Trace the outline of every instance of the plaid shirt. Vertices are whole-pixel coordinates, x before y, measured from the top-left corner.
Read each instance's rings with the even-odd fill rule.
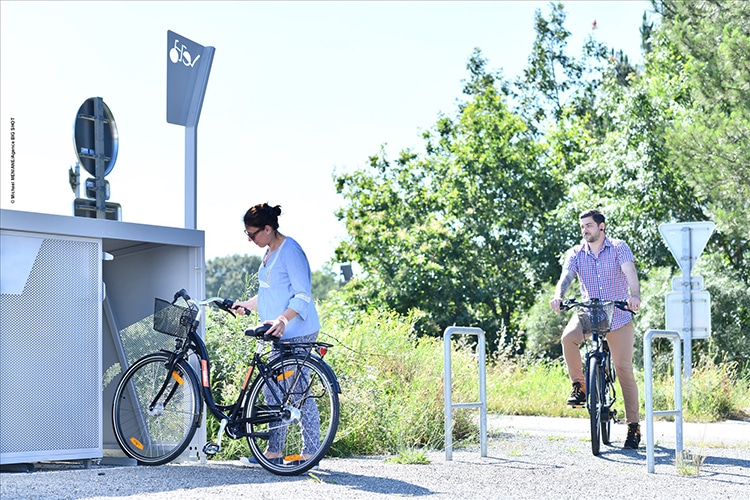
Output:
[[[588,241],[570,249],[565,268],[576,273],[580,282],[580,288],[583,299],[598,298],[602,300],[627,300],[629,296],[627,279],[621,268],[622,264],[634,260],[633,253],[624,241],[606,238],[597,258],[590,249]],[[632,315],[615,307],[611,330],[616,330],[631,321]]]

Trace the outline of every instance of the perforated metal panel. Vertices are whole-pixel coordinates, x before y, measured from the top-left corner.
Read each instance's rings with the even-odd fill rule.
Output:
[[[33,263],[29,270],[17,270],[14,284],[4,282],[0,295],[0,463],[75,459],[100,457],[102,448],[101,347],[101,330],[101,244],[98,240],[33,236],[3,232],[3,266],[5,271],[19,253],[38,248],[36,256],[25,255],[26,260]]]

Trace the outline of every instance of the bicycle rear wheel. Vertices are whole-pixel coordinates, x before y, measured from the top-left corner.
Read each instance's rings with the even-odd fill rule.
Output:
[[[167,367],[169,353],[155,353],[141,358],[127,370],[117,388],[113,402],[112,417],[115,436],[120,446],[126,454],[143,465],[160,465],[170,462],[181,454],[189,444],[199,424],[202,403],[200,390],[196,376],[185,360],[180,360],[169,374]]]
[[[597,358],[593,356],[589,358],[588,375],[589,373],[588,387],[588,406],[590,417],[591,437],[592,453],[596,456],[600,453],[600,449],[602,425],[602,397],[603,393],[602,389],[604,384],[603,375]]]
[[[267,378],[260,376],[253,382],[244,411],[247,420],[248,444],[254,456],[263,467],[274,474],[288,476],[301,474],[313,467],[325,456],[334,440],[339,422],[339,398],[327,369],[319,361],[301,356],[280,358],[270,364],[269,368],[271,376]],[[265,456],[266,451],[279,457],[270,459]]]

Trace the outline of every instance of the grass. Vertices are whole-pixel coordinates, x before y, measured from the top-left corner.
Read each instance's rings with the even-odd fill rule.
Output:
[[[391,457],[386,460],[388,462],[402,464],[427,464],[431,463],[426,453],[423,449],[417,449],[412,448],[408,449],[400,450],[395,456]]]
[[[444,417],[443,338],[415,338],[413,326],[420,317],[418,311],[404,317],[388,311],[358,312],[328,299],[321,307],[320,314],[324,321],[319,339],[335,344],[326,359],[337,375],[342,388],[340,427],[330,453],[334,456],[363,455],[391,455],[400,463],[422,463],[423,450],[443,449],[445,437]],[[570,383],[563,362],[515,357],[507,353],[500,353],[488,358],[486,372],[488,413],[583,418],[585,413],[568,407],[565,400],[570,389]],[[750,376],[730,363],[714,363],[704,360],[695,366],[690,382],[683,389],[684,421],[712,422],[750,414]],[[243,376],[251,344],[240,334],[248,320],[218,319],[209,315],[207,325],[207,340],[212,357],[212,384],[224,402],[232,398]],[[477,354],[466,336],[452,342],[452,390],[454,403],[478,402],[479,398]],[[452,427],[454,446],[479,443],[479,431],[476,422],[476,409],[454,409]],[[673,408],[673,379],[669,370],[659,370],[654,382],[654,410]],[[216,458],[231,459],[249,454],[246,442],[224,439],[225,450]],[[208,417],[208,440],[214,440],[218,425],[213,418]],[[635,374],[641,393],[641,413],[645,415],[642,371]],[[624,408],[620,401],[617,413],[624,418]]]
[[[706,457],[699,453],[695,454],[687,450],[683,450],[676,458],[676,467],[679,475],[697,476],[700,474],[700,470],[706,458]]]

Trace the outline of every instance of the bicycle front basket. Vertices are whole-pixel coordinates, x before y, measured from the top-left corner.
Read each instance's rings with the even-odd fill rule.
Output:
[[[183,338],[187,336],[187,326],[195,319],[197,311],[193,311],[189,308],[176,305],[156,297],[154,309],[154,330],[169,335]]]
[[[611,302],[604,302],[589,308],[579,308],[578,313],[579,321],[582,327],[584,334],[590,334],[594,331],[598,333],[606,333],[610,331],[611,320],[614,312],[614,304]]]

